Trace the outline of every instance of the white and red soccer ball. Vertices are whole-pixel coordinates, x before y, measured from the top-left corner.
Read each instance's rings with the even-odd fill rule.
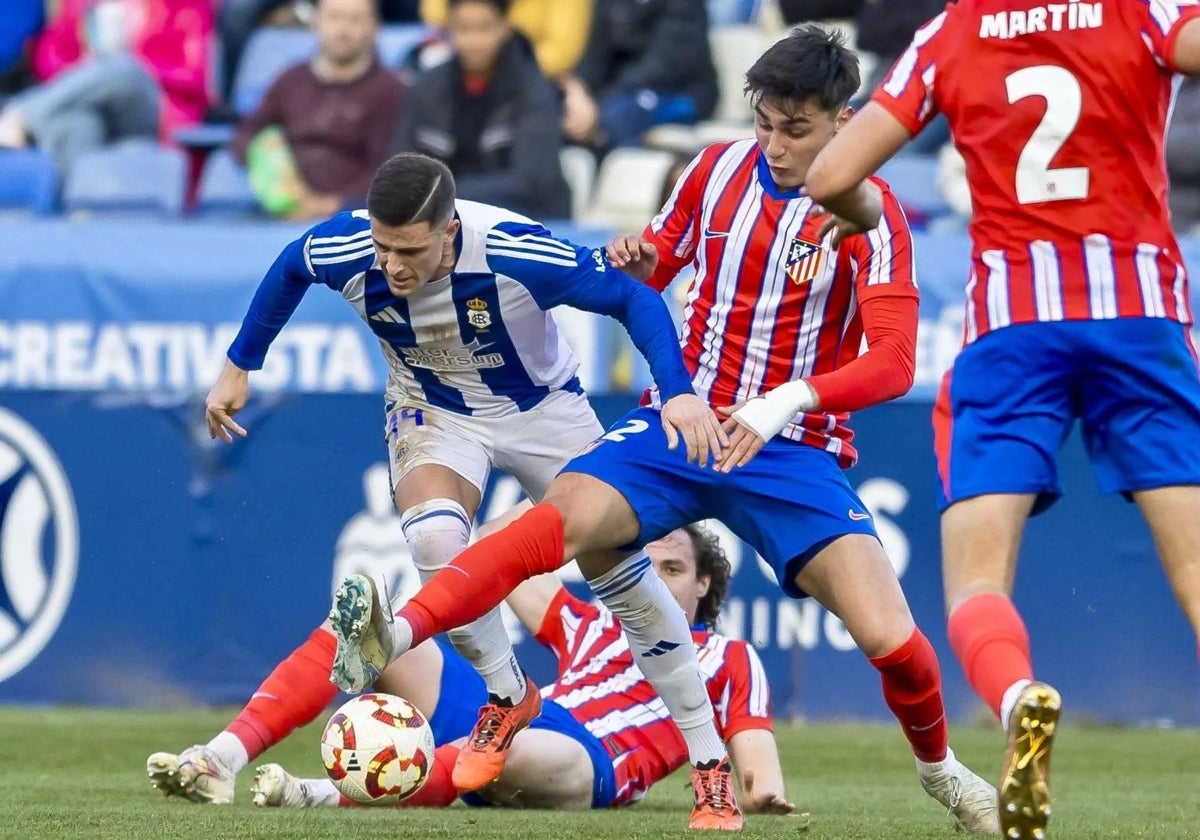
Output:
[[[423,714],[405,699],[387,694],[372,693],[358,696],[343,704],[328,721],[321,738],[321,754],[329,777],[342,794],[358,803],[372,805],[394,804],[416,793],[426,782],[434,765],[435,747],[432,731]]]

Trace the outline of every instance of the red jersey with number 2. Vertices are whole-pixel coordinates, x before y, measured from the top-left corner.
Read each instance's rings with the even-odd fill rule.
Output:
[[[974,243],[965,328],[967,343],[993,329],[1018,323],[1154,316],[1191,324],[1186,273],[1170,223],[1163,139],[1173,95],[1173,45],[1183,24],[1200,15],[1200,0],[1106,0],[1058,3],[1035,0],[961,0],[921,28],[872,98],[916,134],[941,111],[950,121],[955,143],[965,160],[974,212],[969,229]]]

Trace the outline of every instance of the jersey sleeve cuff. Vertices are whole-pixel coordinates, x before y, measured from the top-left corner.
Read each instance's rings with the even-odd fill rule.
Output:
[[[737,719],[724,728],[722,734],[723,740],[727,743],[737,734],[744,731],[759,730],[773,732],[773,721],[770,717],[746,716]]]

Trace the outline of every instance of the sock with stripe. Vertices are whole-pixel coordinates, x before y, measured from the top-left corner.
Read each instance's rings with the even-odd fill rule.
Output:
[[[337,642],[332,633],[322,627],[314,631],[306,641],[277,666],[255,692],[250,700],[228,727],[208,744],[217,754],[225,765],[236,773],[268,748],[284,738],[294,730],[315,720],[335,697],[337,689],[329,682]]]
[[[686,616],[656,572],[646,554],[640,553],[627,559],[603,575],[588,581],[598,598],[620,621],[638,666],[664,703],[681,732],[687,745],[690,763],[703,766],[726,757],[726,748],[715,728],[713,707],[700,672],[695,648]]]
[[[445,497],[424,502],[406,510],[402,517],[402,528],[422,582],[427,583],[467,547],[471,531],[470,520],[464,508],[456,501]],[[494,607],[472,622],[448,631],[448,637],[459,654],[469,661],[484,680],[489,693],[503,700],[518,702],[525,696],[526,686],[524,675],[516,660],[499,608]]]
[[[508,526],[480,540],[460,553],[448,566],[433,576],[411,600],[396,613],[393,629],[394,649],[400,654],[436,634],[467,624],[497,607],[520,583],[539,574],[555,571],[564,564],[563,520],[557,508],[543,503],[536,506]]]
[[[917,627],[905,643],[891,653],[869,660],[880,673],[885,702],[896,717],[918,760],[927,763],[937,763],[946,759],[948,751],[948,731],[941,691],[940,670],[935,650]]]
[[[1007,725],[1007,720],[1001,716],[1005,696],[1015,684],[1032,680],[1033,673],[1028,632],[1016,608],[1008,597],[998,594],[983,594],[967,599],[949,615],[947,630],[950,643],[971,686],[992,711]]]

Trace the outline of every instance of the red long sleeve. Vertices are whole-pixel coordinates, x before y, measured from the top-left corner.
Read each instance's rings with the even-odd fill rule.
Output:
[[[816,375],[807,380],[820,399],[820,411],[836,413],[857,411],[895,398],[908,392],[914,380],[919,301],[915,286],[877,286],[860,296],[860,313],[869,349],[863,355],[832,372]]]

